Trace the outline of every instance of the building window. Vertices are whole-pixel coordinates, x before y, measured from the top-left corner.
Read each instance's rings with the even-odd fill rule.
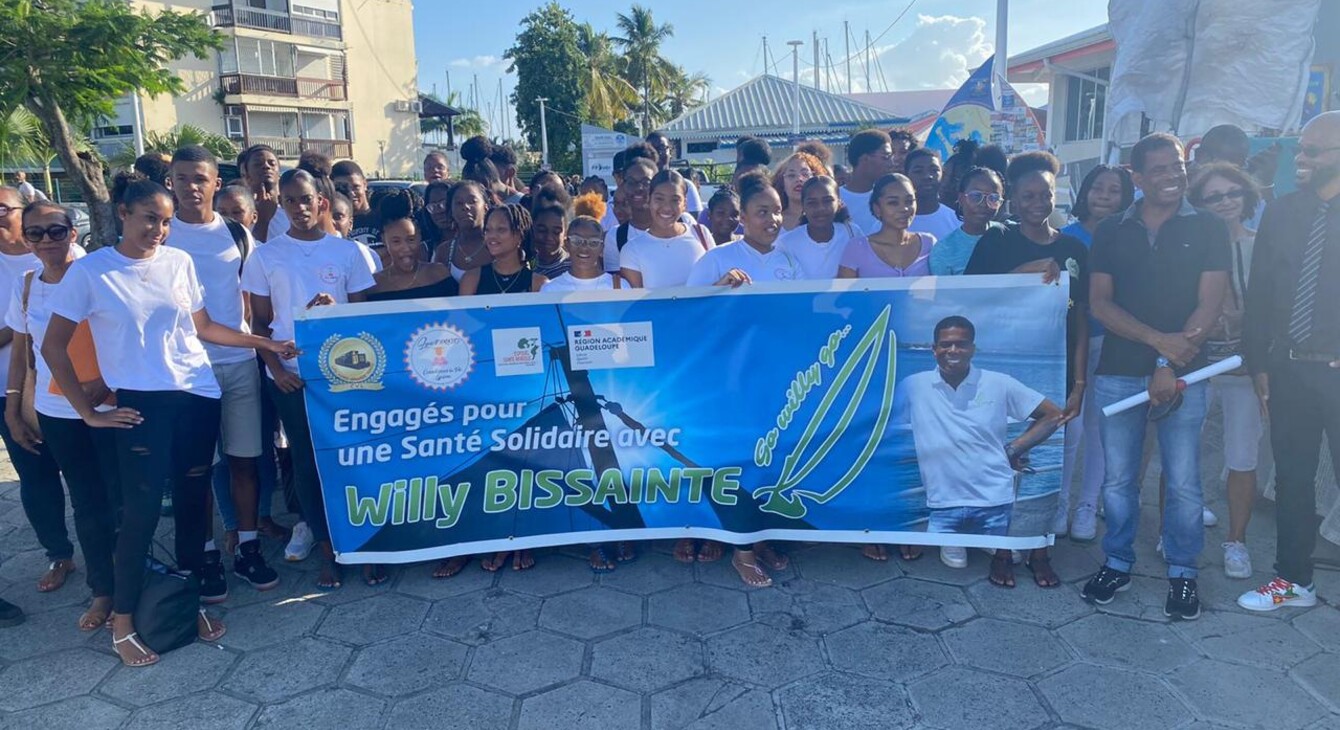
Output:
[[[1098,139],[1102,138],[1104,130],[1104,116],[1107,88],[1106,84],[1100,84],[1091,79],[1066,76],[1067,88],[1065,108],[1065,124],[1064,141],[1069,142]],[[1110,66],[1083,72],[1087,75],[1106,80],[1110,78]]]
[[[290,78],[294,75],[292,46],[267,40],[248,38],[238,38],[236,64],[241,73]],[[226,52],[221,55],[221,65],[226,68],[231,64]]]
[[[133,133],[133,127],[130,125],[117,125],[113,126],[108,126],[98,127],[93,130],[93,136],[98,139],[102,138],[111,137],[128,136]]]

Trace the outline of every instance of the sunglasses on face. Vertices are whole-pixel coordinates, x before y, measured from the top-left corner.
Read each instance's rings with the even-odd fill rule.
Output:
[[[1201,201],[1203,205],[1212,206],[1218,204],[1226,199],[1238,200],[1242,200],[1245,194],[1244,190],[1240,188],[1236,188],[1228,191],[1218,193],[1203,197]]]
[[[1340,149],[1340,146],[1333,146],[1325,147],[1310,145],[1302,145],[1300,150],[1304,156],[1311,158],[1317,157],[1323,154]]]
[[[603,247],[604,240],[600,238],[592,238],[569,236],[566,242],[572,247],[585,247],[592,248]]]
[[[54,242],[58,242],[66,240],[69,236],[71,228],[66,225],[54,224],[49,226],[43,227],[37,226],[24,228],[23,231],[24,238],[30,243],[34,244],[39,243],[43,240],[44,235]]]
[[[966,199],[973,205],[981,205],[984,201],[993,206],[999,206],[1002,201],[1002,196],[997,193],[986,193],[979,191],[971,191],[965,194]]]

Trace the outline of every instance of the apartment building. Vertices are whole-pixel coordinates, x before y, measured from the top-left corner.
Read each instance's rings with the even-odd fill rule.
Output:
[[[240,148],[261,142],[272,146],[283,160],[293,162],[304,150],[315,150],[335,158],[353,158],[371,175],[394,177],[408,175],[418,165],[417,69],[412,26],[412,0],[133,0],[133,4],[151,12],[166,10],[203,12],[224,38],[224,48],[204,59],[184,58],[172,66],[187,87],[181,96],[126,98],[118,102],[116,118],[94,132],[94,140],[106,155],[135,142],[136,131],[163,132],[185,123],[227,136]]]

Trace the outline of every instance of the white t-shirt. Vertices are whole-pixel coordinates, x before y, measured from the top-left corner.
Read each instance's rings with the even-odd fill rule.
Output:
[[[104,381],[112,390],[183,391],[209,398],[219,398],[221,393],[191,315],[204,307],[204,299],[191,257],[178,248],[159,246],[149,259],[130,259],[109,245],[73,263],[52,294],[51,312],[74,322],[88,319]]]
[[[687,213],[696,216],[704,207],[701,197],[696,185],[691,181],[686,178],[686,209]]]
[[[20,274],[14,282],[4,322],[17,333],[29,335],[35,353],[39,352],[50,322],[52,296],[57,285],[44,283],[40,278],[42,267],[40,262],[33,273],[26,316],[24,312],[23,299],[24,274]],[[36,375],[35,382],[34,407],[41,414],[55,418],[80,419],[78,413],[65,397],[51,392],[51,374],[44,357],[38,356],[34,358]],[[113,405],[100,405],[95,408],[101,411],[114,409]]]
[[[684,234],[670,238],[660,238],[646,231],[628,241],[622,252],[620,267],[641,273],[644,288],[650,289],[685,285],[695,264],[714,244],[710,232],[696,224],[697,232],[689,228]]]
[[[877,232],[881,226],[870,209],[870,200],[874,189],[861,193],[854,192],[843,186],[839,191],[840,197],[847,208],[851,217],[851,222],[867,235]]]
[[[863,236],[863,230],[851,223],[847,223],[834,223],[834,234],[829,241],[821,243],[816,241],[810,236],[807,226],[802,225],[782,235],[777,242],[798,259],[805,279],[837,279],[837,270],[849,240]]]
[[[368,245],[358,240],[353,240],[354,243],[359,246],[360,250],[374,274],[383,271],[383,264],[380,256]]]
[[[215,213],[212,222],[201,224],[191,224],[176,218],[172,220],[165,244],[183,250],[191,257],[203,293],[206,310],[211,320],[233,329],[249,332],[240,284],[242,255],[223,217]],[[203,343],[212,365],[234,364],[255,359],[255,350]],[[248,231],[248,251],[255,251],[255,243]]]
[[[243,268],[242,287],[245,292],[270,297],[273,311],[271,339],[278,341],[292,340],[295,336],[294,321],[296,313],[302,311],[315,296],[321,293],[330,294],[337,303],[348,303],[348,294],[365,291],[375,285],[370,265],[356,243],[329,235],[315,241],[301,241],[284,234],[262,245],[248,259]],[[282,360],[284,367],[294,373],[298,372],[296,360]]]
[[[715,248],[705,253],[694,265],[687,282],[687,286],[712,286],[731,269],[739,269],[747,273],[754,282],[789,281],[805,278],[799,259],[778,243],[765,255],[742,239]]]
[[[35,255],[30,252],[16,255],[0,254],[0,296],[6,297],[3,301],[7,301],[15,285],[16,280],[21,280],[22,274],[40,266],[40,262]],[[7,344],[0,348],[0,378],[7,384],[10,367],[11,345]]]
[[[934,213],[923,215],[916,215],[908,229],[911,232],[931,234],[938,241],[943,240],[959,228],[962,224],[954,210],[942,203]]]
[[[607,206],[603,217],[600,222],[603,231],[607,232],[615,228],[619,225],[617,217],[614,211],[614,204],[612,199],[607,202]]]
[[[606,271],[611,272],[617,272],[621,267],[621,252],[618,246],[618,226],[617,224],[606,232],[603,256],[603,264]],[[647,232],[635,226],[630,222],[628,226],[625,247],[635,238]]]
[[[604,273],[595,278],[585,279],[574,277],[570,272],[566,272],[546,282],[541,288],[541,292],[564,292],[610,290],[614,287],[613,282],[614,274]],[[621,282],[622,289],[628,287]]]
[[[291,222],[287,215],[281,206],[277,208],[267,227],[267,242],[274,240],[282,235],[286,235],[291,226]]]
[[[938,369],[909,375],[899,385],[898,392],[911,426],[928,508],[1000,506],[1014,502],[1014,473],[1004,452],[1009,420],[1024,421],[1042,404],[1044,397],[1008,375],[973,367],[956,390],[946,383]]]

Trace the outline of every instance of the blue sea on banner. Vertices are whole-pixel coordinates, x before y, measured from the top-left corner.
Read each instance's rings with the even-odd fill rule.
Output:
[[[1065,291],[1029,276],[907,281],[768,285],[741,292],[685,290],[623,298],[491,297],[429,305],[354,305],[320,313],[297,324],[310,420],[335,548],[340,552],[459,551],[451,545],[551,535],[553,544],[597,541],[599,530],[698,527],[744,533],[766,530],[922,530],[926,512],[913,443],[889,383],[935,366],[928,347],[935,321],[950,314],[965,314],[979,329],[976,366],[1009,374],[1059,403],[1063,396]],[[1060,435],[1034,451],[1035,474],[1019,480],[1018,501],[1054,494],[1059,483]],[[602,498],[592,493],[599,475],[582,485],[558,480],[560,499],[548,501],[533,475],[543,470],[623,473],[622,486]],[[601,353],[611,334],[625,341],[615,354]],[[425,409],[452,414],[427,421]],[[573,443],[555,444],[554,434],[573,436]],[[604,430],[609,444],[591,437]]]

